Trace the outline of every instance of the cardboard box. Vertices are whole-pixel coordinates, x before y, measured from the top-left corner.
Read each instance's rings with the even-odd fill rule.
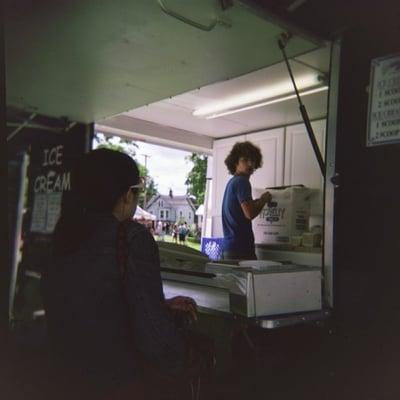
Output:
[[[301,187],[291,187],[286,189],[280,190],[268,189],[272,196],[272,201],[276,203],[276,207],[269,207],[266,205],[261,212],[253,221],[253,230],[256,244],[270,244],[275,245],[292,244],[292,236],[301,236],[303,232],[307,231],[310,213],[310,199],[313,193],[312,189]],[[266,189],[253,189],[253,197],[258,198]]]

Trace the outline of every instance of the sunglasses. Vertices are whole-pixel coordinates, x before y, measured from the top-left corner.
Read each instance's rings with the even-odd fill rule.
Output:
[[[140,178],[140,182],[138,184],[130,186],[129,189],[134,190],[143,190],[144,188],[145,187],[143,178]]]

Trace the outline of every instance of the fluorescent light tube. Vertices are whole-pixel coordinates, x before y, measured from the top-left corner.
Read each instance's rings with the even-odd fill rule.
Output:
[[[272,99],[242,107],[233,109],[223,112],[211,114],[204,117],[206,119],[212,119],[232,114],[252,109],[273,104],[296,98],[296,93],[288,95],[277,97]],[[328,90],[328,86],[324,86],[320,87],[302,91],[299,93],[301,97],[320,92]]]
[[[194,111],[192,115],[199,117],[207,118],[210,116],[232,111],[248,107],[254,108],[253,106],[260,103],[264,103],[268,101],[274,101],[281,97],[286,97],[294,94],[292,83],[291,81],[285,81],[274,85],[270,85],[248,92],[242,93],[238,95],[230,97],[226,99],[200,108]],[[315,89],[321,87],[321,82],[318,75],[314,74],[302,75],[296,79],[297,85],[299,91]]]

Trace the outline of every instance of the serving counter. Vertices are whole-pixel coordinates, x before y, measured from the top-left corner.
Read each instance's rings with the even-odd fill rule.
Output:
[[[289,326],[316,321],[324,320],[330,316],[330,311],[325,309],[307,312],[302,312],[290,314],[258,317],[246,317],[232,313],[230,310],[229,292],[227,290],[184,282],[169,280],[163,280],[163,285],[165,297],[168,298],[181,295],[193,298],[197,303],[199,313],[207,314],[217,316],[224,318],[229,318],[244,323],[266,329],[271,329]]]
[[[212,263],[206,256],[201,253],[183,246],[166,243],[159,243],[161,266],[161,274],[163,282],[164,293],[167,298],[181,295],[191,297],[196,301],[200,313],[216,316],[267,329],[271,329],[322,320],[329,316],[329,310],[323,309],[321,291],[321,266],[296,265],[289,262],[271,262],[265,261],[266,265],[262,265],[264,261],[253,261],[254,265],[249,265],[230,260],[217,263]]]

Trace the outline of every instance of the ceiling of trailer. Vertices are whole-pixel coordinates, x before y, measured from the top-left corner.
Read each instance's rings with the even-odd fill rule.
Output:
[[[212,147],[212,140],[207,142],[206,138],[216,139],[296,123],[302,120],[298,105],[297,98],[212,119],[207,119],[193,116],[193,112],[199,108],[243,93],[256,90],[263,87],[267,88],[286,82],[290,84],[289,75],[285,63],[278,63],[271,66],[238,77],[213,84],[176,96],[144,106],[129,111],[97,123],[97,130],[106,133],[113,133],[149,141],[168,144],[167,137],[171,135],[171,142],[179,142],[181,148],[192,148],[197,145],[199,151],[203,145]],[[293,58],[290,61],[295,79],[306,76],[314,75],[327,76],[329,69],[330,51],[329,47],[324,47],[304,55]],[[301,98],[307,109],[310,119],[318,119],[326,117],[327,109],[327,92],[323,91]]]
[[[214,87],[206,85],[240,76],[283,61],[276,38],[285,29],[268,21],[238,1],[224,10],[220,5],[230,3],[213,0],[162,0],[169,14],[179,14],[181,19],[175,18],[163,11],[159,0],[116,0],[109,2],[94,0],[87,2],[71,0],[62,2],[15,0],[8,2],[6,12],[6,70],[7,104],[18,109],[35,112],[53,117],[66,117],[73,121],[93,122],[134,109],[133,117],[146,118],[153,123],[170,123],[168,119],[159,120],[158,113],[168,116],[170,109],[182,108],[182,130],[188,130],[207,135],[213,132],[229,133],[248,128],[234,117],[225,120],[228,127],[219,129],[220,120],[194,129],[185,117],[185,111],[205,101],[208,96],[220,94],[233,89],[223,83]],[[287,46],[288,57],[299,56],[316,48],[318,44],[308,37],[295,35]],[[154,104],[154,112],[138,108],[176,95],[172,100]],[[210,29],[205,31],[182,21],[182,17]],[[189,91],[202,87],[198,93]]]

